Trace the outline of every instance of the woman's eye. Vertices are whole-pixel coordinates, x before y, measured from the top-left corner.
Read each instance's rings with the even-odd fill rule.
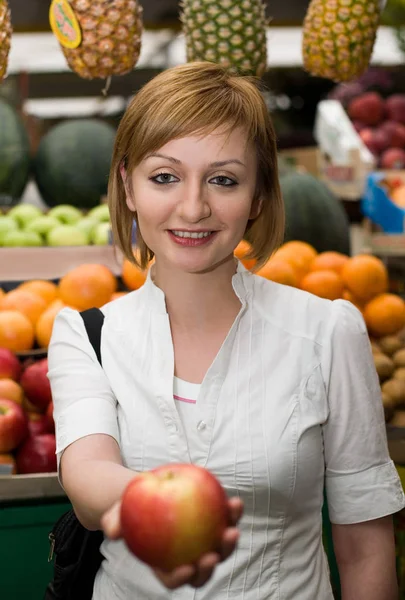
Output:
[[[218,176],[212,179],[211,178],[211,182],[214,182],[215,185],[218,185],[227,187],[231,187],[237,185],[237,182],[230,178],[225,176]]]
[[[173,175],[169,173],[161,173],[149,179],[153,180],[152,181],[160,185],[165,184],[173,183],[173,182],[177,181],[177,178]]]

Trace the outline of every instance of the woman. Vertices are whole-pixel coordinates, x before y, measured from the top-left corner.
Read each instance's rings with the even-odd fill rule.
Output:
[[[99,366],[78,312],[65,308],[57,317],[49,353],[50,377],[53,392],[61,480],[82,524],[89,529],[103,528],[107,536],[102,548],[105,559],[95,581],[94,600],[237,599],[329,600],[333,597],[322,542],[321,510],[325,483],[344,600],[394,600],[396,596],[394,544],[391,514],[404,507],[403,492],[394,466],[388,455],[380,391],[364,323],[355,306],[342,300],[332,302],[259,278],[234,260],[233,251],[243,237],[251,242],[258,266],[265,262],[283,238],[284,215],[278,180],[275,135],[263,98],[252,80],[231,75],[213,63],[192,63],[163,72],[137,94],[119,125],[111,170],[109,202],[115,239],[127,257],[132,258],[131,229],[136,218],[140,264],[143,268],[155,257],[144,287],[103,307],[105,316],[101,346],[103,369]],[[171,573],[153,571],[130,554],[120,536],[119,502],[127,483],[138,473],[169,462],[190,462],[206,467],[218,477],[229,494],[232,522],[217,553],[205,555],[197,565],[185,565]]]

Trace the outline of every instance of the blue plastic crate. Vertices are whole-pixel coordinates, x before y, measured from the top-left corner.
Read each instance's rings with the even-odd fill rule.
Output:
[[[372,172],[367,176],[365,191],[361,203],[361,207],[362,213],[374,223],[380,226],[385,233],[396,234],[404,233],[405,229],[405,210],[397,206],[389,197],[384,187],[380,183],[387,176],[382,172]]]

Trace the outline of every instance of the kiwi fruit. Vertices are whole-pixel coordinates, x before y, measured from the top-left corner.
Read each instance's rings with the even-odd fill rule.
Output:
[[[404,348],[394,353],[393,358],[394,362],[397,367],[405,367],[405,348]]]
[[[390,397],[396,407],[405,403],[405,381],[398,379],[389,379],[382,384],[381,389],[383,393]]]
[[[380,381],[380,382],[384,381],[390,378],[394,374],[395,366],[393,360],[387,356],[383,354],[374,354],[374,361],[375,365]]]
[[[394,415],[395,411],[395,405],[391,397],[386,394],[387,393],[382,392],[382,400],[384,411],[385,421],[388,422],[391,420]]]
[[[403,348],[403,343],[398,336],[385,336],[379,340],[379,346],[384,354],[391,356]]]
[[[405,367],[400,367],[396,369],[393,376],[394,379],[397,379],[405,381]]]

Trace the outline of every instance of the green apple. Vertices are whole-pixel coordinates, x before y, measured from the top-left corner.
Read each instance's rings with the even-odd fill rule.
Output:
[[[43,211],[37,207],[31,204],[27,203],[21,203],[8,211],[7,216],[14,218],[23,229],[34,219],[42,215]]]
[[[60,225],[48,232],[46,239],[49,246],[79,246],[88,245],[89,241],[88,235],[82,230],[75,225],[68,225]]]
[[[76,223],[75,226],[83,231],[90,237],[93,230],[98,224],[98,221],[91,217],[87,216],[85,216]]]
[[[69,205],[58,205],[48,211],[47,215],[58,219],[60,223],[65,224],[72,225],[78,222],[83,216],[81,211],[77,208],[73,206]]]
[[[0,247],[3,243],[3,238],[4,240],[5,235],[12,231],[15,231],[19,229],[19,225],[15,219],[6,215],[2,216],[0,216]]]
[[[35,232],[30,232],[22,230],[18,230],[14,231],[11,231],[7,234],[5,236],[3,240],[3,247],[34,247],[43,245],[43,240],[39,234]]]
[[[110,223],[103,222],[96,225],[96,226],[92,231],[90,236],[90,240],[93,244],[98,245],[108,245],[111,229]]]
[[[56,218],[46,215],[41,216],[34,219],[29,223],[25,229],[27,232],[31,231],[39,234],[45,237],[47,233],[54,228],[60,226],[60,222]]]
[[[93,218],[97,220],[97,222],[108,222],[110,221],[110,217],[108,204],[102,204],[98,206],[97,206],[90,210],[87,214],[87,216]]]

